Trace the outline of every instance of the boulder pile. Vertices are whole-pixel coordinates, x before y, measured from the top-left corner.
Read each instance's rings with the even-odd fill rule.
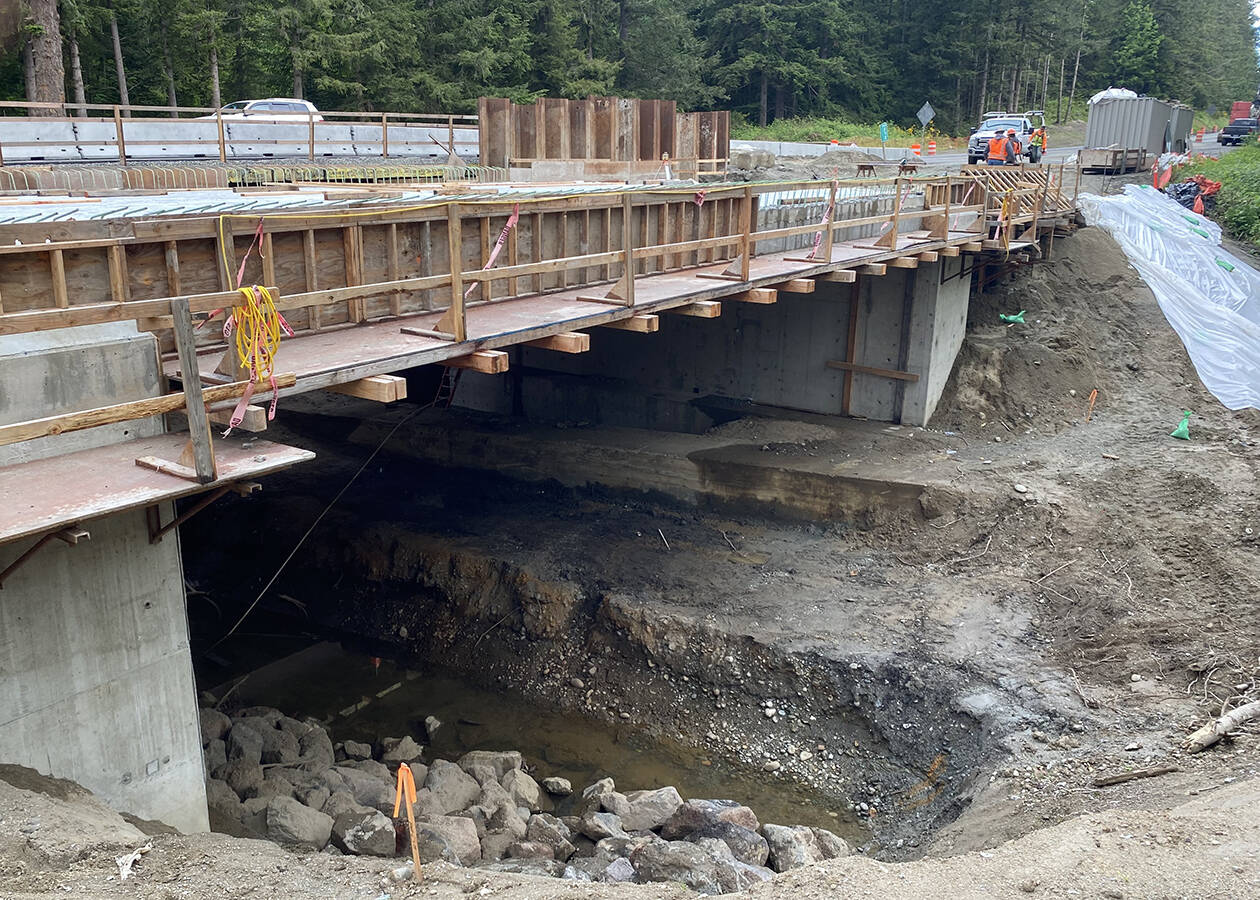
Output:
[[[576,793],[568,781],[557,776],[534,780],[518,751],[472,751],[453,761],[422,762],[422,747],[410,737],[382,739],[376,746],[352,741],[334,744],[324,726],[313,720],[296,720],[267,707],[251,707],[231,717],[210,708],[200,711],[211,825],[216,830],[240,836],[265,838],[289,846],[385,857],[411,853],[406,819],[392,820],[397,768],[401,762],[410,765],[418,789],[414,810],[421,861],[594,882],[680,882],[703,894],[740,891],[784,871],[850,853],[847,843],[826,829],[760,823],[751,809],[731,800],[683,799],[674,787],[623,792],[607,777]]]

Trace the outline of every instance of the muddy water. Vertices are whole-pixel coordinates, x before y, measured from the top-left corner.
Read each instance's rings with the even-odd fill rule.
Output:
[[[849,815],[803,788],[775,778],[736,770],[689,747],[646,738],[630,726],[617,728],[583,717],[555,711],[540,699],[505,691],[487,691],[445,674],[412,671],[399,664],[324,642],[253,671],[232,694],[232,707],[267,704],[296,717],[308,715],[327,722],[335,740],[351,739],[372,743],[384,736],[411,735],[425,747],[425,759],[455,759],[471,749],[515,749],[522,752],[537,779],[554,775],[569,779],[577,790],[603,776],[613,777],[620,791],[675,786],[683,797],[735,799],[753,808],[762,822],[826,826],[846,838],[863,844],[870,836],[847,819]],[[429,715],[443,722],[432,740],[426,739],[423,721]]]

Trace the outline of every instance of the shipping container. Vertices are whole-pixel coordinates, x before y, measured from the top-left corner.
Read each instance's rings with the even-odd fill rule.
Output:
[[[1188,107],[1150,97],[1106,98],[1090,104],[1085,141],[1085,148],[1142,149],[1153,156],[1169,150],[1184,152],[1188,147],[1189,134],[1193,123],[1193,113]]]
[[[1247,118],[1251,117],[1251,113],[1252,105],[1250,101],[1235,101],[1232,105],[1229,120],[1232,121],[1239,118]]]

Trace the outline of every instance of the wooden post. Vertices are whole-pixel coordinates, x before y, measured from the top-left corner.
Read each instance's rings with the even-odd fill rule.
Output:
[[[945,219],[944,236],[947,241],[950,235],[951,221],[952,191],[952,185],[951,176],[947,175],[945,181]]]
[[[387,227],[387,242],[386,246],[387,260],[387,279],[394,282],[400,278],[399,265],[399,258],[400,250],[396,223],[390,223]],[[397,316],[401,315],[402,298],[400,294],[395,293],[390,295],[390,309],[391,315]]]
[[[628,307],[633,307],[635,303],[634,281],[635,277],[635,264],[633,252],[634,245],[632,225],[633,219],[633,195],[627,191],[623,196],[623,247],[625,279],[626,286],[624,303]]]
[[[454,133],[454,129],[453,116],[448,116],[448,152],[450,156],[456,156]],[[450,161],[449,156],[448,158],[448,164]]]
[[[63,253],[62,249],[52,249],[50,253],[51,278],[56,307],[64,308],[69,307],[67,286],[65,276]]]
[[[824,215],[826,219],[823,246],[823,259],[830,264],[832,252],[835,223],[838,213],[836,206],[838,190],[838,181],[833,180],[830,187],[828,214]]]
[[[308,110],[309,144],[309,159],[314,162],[315,156],[315,124],[313,111]]]
[[[304,272],[306,291],[311,292],[319,289],[318,285],[317,266],[315,251],[315,233],[313,229],[308,229],[303,232]],[[309,308],[309,326],[314,331],[319,331],[321,327],[322,312],[320,306],[316,305]]]
[[[857,329],[858,325],[861,282],[860,276],[853,281],[850,293],[850,304],[848,324],[846,362],[856,364]],[[851,415],[851,406],[853,383],[855,372],[851,369],[845,372],[845,379],[842,400],[842,414]]]
[[[753,227],[753,191],[751,186],[746,186],[741,207],[741,251],[740,277],[742,281],[748,282],[751,276],[750,269],[753,246],[751,238]]]
[[[126,160],[125,139],[120,108],[116,104],[113,109],[116,132],[116,143],[119,156],[120,164],[126,167]]]
[[[388,127],[387,114],[383,112],[381,116],[382,138],[382,155],[385,159],[389,157],[388,138]]]
[[[225,132],[221,110],[216,111],[216,119],[218,138],[219,155],[221,163],[226,163],[226,153]]]
[[[457,342],[467,341],[467,335],[462,274],[462,235],[459,204],[453,202],[448,205],[448,255],[450,267],[451,287],[450,332],[454,334]]]
[[[215,481],[217,474],[207,411],[203,400],[202,389],[196,355],[195,338],[189,305],[188,297],[177,297],[170,300],[173,322],[173,328],[179,360],[194,460],[194,466],[198,481],[203,484]]]

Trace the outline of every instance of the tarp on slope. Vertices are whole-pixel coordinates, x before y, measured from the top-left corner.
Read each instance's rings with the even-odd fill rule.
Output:
[[[1083,193],[1078,200],[1087,222],[1102,228],[1115,239],[1154,294],[1167,319],[1184,344],[1202,382],[1227,409],[1260,408],[1260,273],[1220,246],[1221,230],[1215,223],[1189,211],[1150,186],[1127,185],[1123,194],[1104,197]]]

